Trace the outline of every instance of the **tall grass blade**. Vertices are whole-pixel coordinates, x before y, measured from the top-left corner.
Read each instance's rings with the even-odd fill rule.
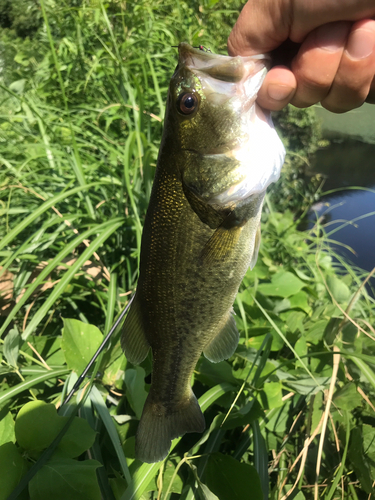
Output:
[[[131,483],[131,476],[129,471],[124,453],[122,449],[119,437],[115,426],[106,406],[104,402],[101,394],[97,388],[93,384],[90,394],[90,398],[94,406],[103,422],[105,426],[114,448],[121,467],[122,472],[126,480],[128,485]]]
[[[4,405],[7,401],[26,390],[48,380],[62,376],[68,374],[70,370],[66,368],[58,368],[60,369],[46,370],[42,373],[32,377],[10,388],[5,390],[0,393],[0,406]]]
[[[92,241],[88,248],[81,254],[73,265],[66,272],[63,277],[53,290],[45,302],[33,317],[21,336],[25,341],[30,334],[34,331],[45,316],[51,307],[62,293],[67,285],[76,273],[93,254],[108,238],[112,234],[123,224],[123,220],[121,220],[116,222],[108,228],[109,227],[104,228],[101,233],[96,239]]]

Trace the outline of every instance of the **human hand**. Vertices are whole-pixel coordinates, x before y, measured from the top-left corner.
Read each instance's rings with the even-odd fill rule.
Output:
[[[266,109],[279,110],[286,106],[289,102],[298,107],[307,107],[319,102],[327,109],[333,112],[340,113],[359,107],[366,101],[375,104],[375,19],[375,0],[317,0],[313,1],[301,0],[249,0],[243,9],[228,39],[228,54],[243,56],[269,52],[283,45],[288,39],[299,44],[299,50],[288,66],[274,66],[268,73],[258,95],[258,103]]]

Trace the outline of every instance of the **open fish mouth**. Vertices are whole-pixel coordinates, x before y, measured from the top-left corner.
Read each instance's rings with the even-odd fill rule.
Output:
[[[222,55],[217,55],[198,49],[192,47],[186,43],[180,43],[179,48],[179,66],[184,66],[204,82],[203,91],[207,99],[214,105],[220,105],[229,100],[233,101],[232,106],[240,108],[242,112],[246,112],[254,101],[265,76],[270,60],[269,55],[263,55],[243,57],[233,57]]]

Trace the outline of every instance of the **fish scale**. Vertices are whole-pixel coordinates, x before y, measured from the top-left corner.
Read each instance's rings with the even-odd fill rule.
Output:
[[[284,149],[273,128],[269,117],[258,109],[255,100],[267,60],[265,56],[232,58],[199,51],[186,44],[179,44],[179,62],[169,87],[164,129],[153,187],[142,236],[140,270],[136,293],[123,327],[122,344],[127,359],[134,364],[140,363],[152,348],[153,362],[151,385],[136,435],[136,458],[149,463],[163,460],[169,452],[171,440],[188,432],[204,432],[205,421],[190,385],[192,375],[202,351],[210,361],[218,362],[231,356],[237,347],[239,337],[232,311],[232,306],[242,279],[248,268],[255,264],[259,247],[261,210],[267,185],[277,179],[284,157]],[[266,160],[258,153],[263,140],[268,141]],[[251,142],[254,133],[258,139]]]

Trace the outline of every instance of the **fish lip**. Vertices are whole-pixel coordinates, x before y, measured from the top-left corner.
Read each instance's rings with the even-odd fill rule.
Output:
[[[250,56],[235,56],[235,57],[207,52],[193,47],[185,42],[181,42],[178,47],[179,53],[179,63],[188,68],[194,72],[226,82],[238,83],[243,81],[257,68],[256,72],[263,67],[269,67],[271,59],[268,54],[261,54]]]

